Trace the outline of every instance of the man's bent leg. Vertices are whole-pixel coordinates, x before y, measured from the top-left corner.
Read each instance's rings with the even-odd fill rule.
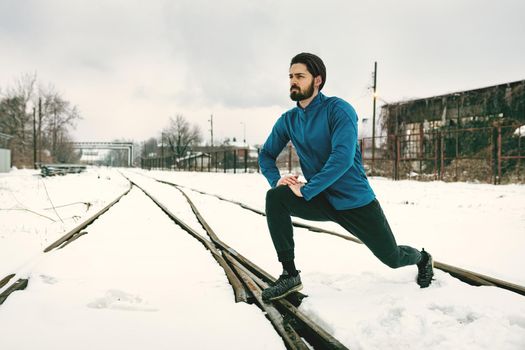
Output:
[[[272,240],[280,262],[294,261],[294,248],[293,229],[291,220],[291,216],[296,216],[305,219],[319,221],[325,221],[334,220],[333,210],[323,196],[318,196],[307,202],[304,198],[297,197],[288,186],[282,185],[269,190],[266,196],[266,213],[267,221]]]
[[[272,189],[267,192],[266,201],[266,212],[268,225],[271,235],[279,260],[283,266],[283,272],[274,285],[263,290],[262,295],[262,299],[266,302],[282,298],[289,294],[302,288],[301,277],[295,267],[294,260],[294,250],[293,229],[291,219],[291,215],[307,219],[321,221],[334,220],[335,214],[333,210],[324,197],[320,196],[314,198],[307,202],[304,198],[297,197],[289,187],[283,185]]]

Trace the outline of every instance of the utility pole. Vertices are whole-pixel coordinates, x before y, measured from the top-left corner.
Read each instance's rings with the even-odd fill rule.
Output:
[[[42,161],[42,136],[41,132],[42,126],[42,120],[43,116],[42,109],[42,101],[40,97],[39,99],[39,108],[38,119],[39,117],[38,124],[38,162],[41,163]]]
[[[210,124],[211,128],[210,126],[211,138],[211,147],[215,146],[214,145],[213,138],[213,114],[211,114],[211,116],[209,120]]]
[[[376,90],[377,92],[377,62],[378,61],[374,62],[374,72],[373,77],[374,75],[373,96],[373,111],[372,132],[372,173],[374,172],[375,152],[375,138],[376,116],[376,99],[377,95]]]

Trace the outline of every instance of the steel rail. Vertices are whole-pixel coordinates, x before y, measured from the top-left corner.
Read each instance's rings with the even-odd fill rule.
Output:
[[[132,187],[131,181],[129,188],[117,197],[117,198],[82,222],[57,240],[44,249],[43,253],[47,253],[57,248],[60,249],[66,246],[83,235],[87,233],[83,230],[105,213],[123,197],[129,193]],[[29,282],[29,278],[20,278],[3,291],[0,295],[0,306],[9,296],[9,295],[18,290],[22,290],[26,288]],[[16,274],[12,274],[0,280],[0,289],[4,287]]]
[[[467,284],[475,286],[491,286],[507,290],[525,296],[525,286],[520,285],[507,281],[458,267],[435,260],[434,261],[434,267],[445,272]],[[167,181],[160,180],[152,178],[159,182],[176,187],[182,187],[204,195],[215,197],[219,199],[239,206],[245,209],[266,217],[264,212],[237,201],[228,199],[218,195],[209,193],[199,190]],[[294,221],[292,221],[292,224],[297,227],[305,228],[311,231],[333,235],[359,244],[363,244],[360,240],[354,237],[342,234],[322,228]]]
[[[61,246],[65,243],[70,240],[76,235],[77,235],[84,229],[91,224],[98,218],[110,209],[114,205],[124,196],[130,192],[132,187],[131,182],[128,189],[114,200],[107,205],[103,208],[92,215],[86,220],[81,223],[54,242],[47,247],[44,251],[46,253],[52,250]],[[79,237],[73,238],[75,239]]]

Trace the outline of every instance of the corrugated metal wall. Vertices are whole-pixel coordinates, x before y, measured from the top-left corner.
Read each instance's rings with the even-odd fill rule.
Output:
[[[3,172],[7,172],[10,170],[11,166],[11,151],[7,149],[0,149],[0,173]]]

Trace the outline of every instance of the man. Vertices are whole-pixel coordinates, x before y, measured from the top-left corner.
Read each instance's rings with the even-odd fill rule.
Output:
[[[320,92],[326,81],[326,67],[318,56],[308,53],[301,53],[292,58],[289,71],[290,87],[290,98],[298,103],[296,107],[286,112],[278,119],[260,153],[259,161],[262,172],[272,187],[267,193],[266,200],[267,223],[278,258],[284,269],[275,285],[264,290],[262,296],[265,301],[276,300],[302,288],[299,272],[295,267],[293,231],[291,215],[310,220],[336,222],[357,237],[384,263],[393,268],[417,264],[418,269],[417,282],[421,288],[430,286],[433,275],[433,262],[430,254],[408,246],[398,246],[386,219],[365,174],[357,141],[357,115],[351,105],[338,97],[327,97]],[[297,175],[281,176],[275,163],[277,157],[290,140],[295,147],[303,174],[307,180],[306,184],[299,181]]]

